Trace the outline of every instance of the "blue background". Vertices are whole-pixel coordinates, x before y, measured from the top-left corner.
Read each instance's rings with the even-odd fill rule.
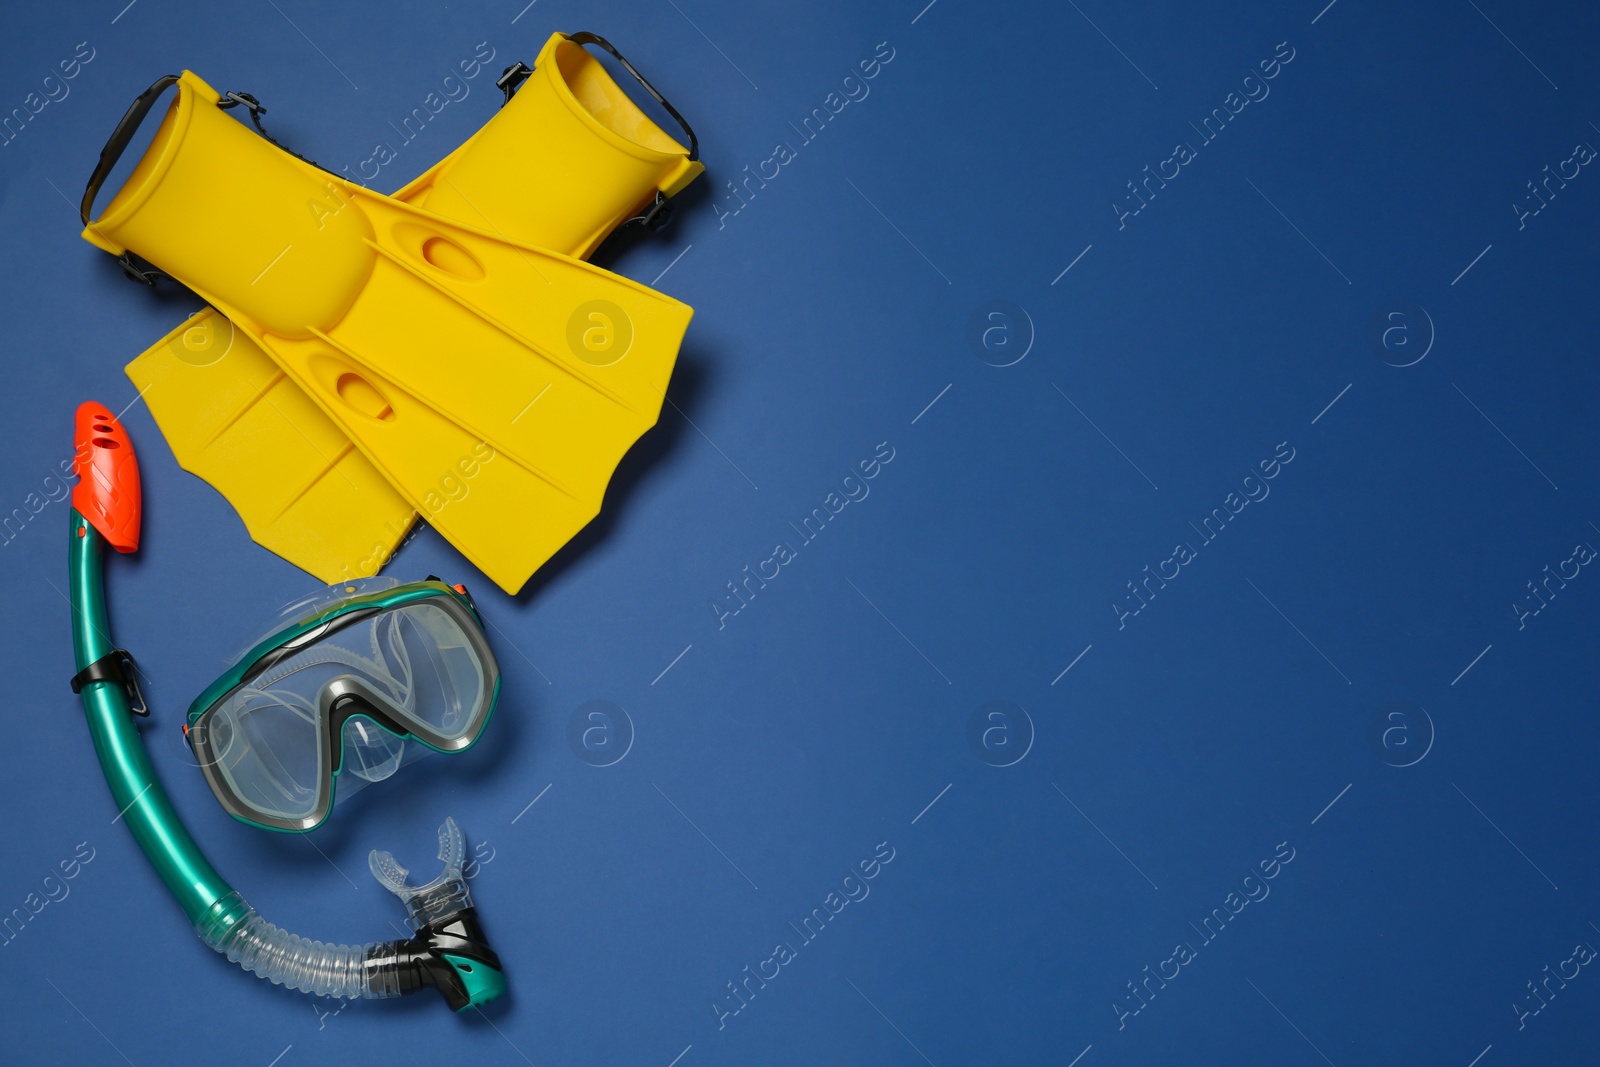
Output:
[[[1599,579],[1584,568],[1535,615],[1527,584],[1600,539],[1594,412],[1599,176],[1586,166],[1535,216],[1527,184],[1599,139],[1593,6],[1491,2],[978,5],[962,0],[759,6],[712,1],[215,5],[100,1],[17,9],[0,44],[0,105],[9,112],[84,40],[94,59],[0,153],[0,234],[7,256],[0,504],[29,518],[3,545],[10,714],[0,768],[9,815],[0,911],[19,907],[82,841],[95,857],[0,952],[8,1061],[90,1063],[934,1063],[1564,1064],[1595,1060],[1600,984],[1585,968],[1540,1009],[1527,986],[1600,937],[1594,787]],[[489,620],[506,679],[492,742],[358,794],[311,837],[266,835],[228,819],[189,763],[180,713],[270,611],[315,582],[253,543],[224,499],[178,466],[120,368],[199,304],[188,294],[143,292],[77,237],[76,199],[104,138],[138,89],[180,67],[263,97],[276,135],[327,165],[354,165],[484,40],[492,67],[373,183],[389,190],[427,166],[494,113],[493,74],[559,30],[594,29],[616,42],[696,125],[709,169],[661,237],[607,252],[606,263],[697,308],[661,424],[623,462],[601,517],[514,599],[500,594],[430,530],[412,539],[387,573],[467,581]],[[403,916],[364,870],[372,847],[429,870],[436,825],[453,813],[475,849],[473,892],[513,984],[508,1002],[455,1019],[431,995],[343,1008],[266,986],[201,946],[120,825],[72,695],[62,502],[28,510],[70,448],[72,407],[92,396],[125,413],[142,461],[147,510],[141,552],[110,566],[114,633],[139,656],[156,712],[144,731],[165,786],[218,868],[272,921],[321,940],[381,940]],[[894,456],[812,544],[791,530],[883,442]],[[811,944],[790,930],[880,846],[894,857]],[[893,58],[809,145],[792,130],[883,43]],[[1195,127],[1283,43],[1293,57],[1209,145]],[[1279,449],[1294,456],[1211,544],[1193,529]],[[784,540],[798,556],[720,628],[714,601]],[[1274,853],[1293,855],[1266,887],[1210,944],[1195,928]],[[1182,141],[1197,154],[1136,216],[1127,186]],[[798,156],[742,207],[725,185],[782,141]],[[1134,616],[1128,587],[1183,542],[1197,555]],[[742,1008],[727,989],[782,941],[799,950]],[[1130,991],[1183,941],[1197,953],[1164,988]]]

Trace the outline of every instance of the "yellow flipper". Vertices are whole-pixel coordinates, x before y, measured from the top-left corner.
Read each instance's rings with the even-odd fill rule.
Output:
[[[208,308],[187,320],[130,365],[127,373],[143,394],[181,466],[222,490],[257,542],[329,583],[376,573],[393,552],[418,515],[346,435],[255,342],[214,309]]]
[[[517,243],[348,184],[286,153],[222,113],[217,92],[187,71],[176,82],[179,91],[141,161],[84,238],[114,254],[132,250],[202,295],[266,353],[352,441],[393,488],[504,589],[513,592],[595,513],[620,454],[655,420],[691,308],[655,291],[556,252]],[[323,517],[327,525],[342,523],[350,514],[348,503]],[[308,514],[295,504],[281,514]]]
[[[376,573],[401,541],[417,512],[351,441],[343,429],[300,389],[253,339],[212,308],[205,308],[128,365],[127,372],[142,393],[181,465],[215,486],[234,506],[257,542],[328,582]],[[544,44],[532,72],[504,108],[468,141],[393,196],[397,199],[503,237],[584,257],[621,223],[684,187],[703,170],[693,149],[686,149],[653,123],[582,46],[598,38],[555,34]],[[660,374],[660,390],[644,400],[650,418],[640,427],[608,415],[580,425],[577,438],[558,420],[530,419],[526,444],[534,458],[573,449],[589,451],[606,475],[658,411],[671,359]],[[602,341],[608,325],[597,321],[585,328]],[[451,483],[434,491],[442,501],[461,488]],[[541,407],[563,395],[555,390],[536,401]]]

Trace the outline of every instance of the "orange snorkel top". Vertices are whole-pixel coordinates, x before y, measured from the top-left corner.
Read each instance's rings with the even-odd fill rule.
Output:
[[[86,401],[76,411],[74,443],[74,468],[79,480],[72,493],[72,505],[119,553],[132,553],[138,549],[141,517],[141,484],[136,456],[125,429],[106,407],[98,402]]]

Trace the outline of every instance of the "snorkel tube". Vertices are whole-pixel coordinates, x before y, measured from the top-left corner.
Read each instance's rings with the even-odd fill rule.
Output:
[[[441,875],[421,888],[406,885],[407,872],[387,853],[373,852],[368,861],[375,877],[403,901],[416,934],[410,939],[350,945],[311,941],[268,923],[216,872],[180,821],[157,778],[132,716],[148,716],[131,657],[110,640],[103,581],[105,547],[129,554],[137,549],[140,517],[140,485],[136,457],[124,428],[103,405],[88,401],[77,409],[74,457],[79,480],[72,495],[69,559],[73,634],[78,672],[71,686],[81,697],[94,747],[123,821],[204,942],[233,962],[271,982],[316,995],[348,999],[386,999],[434,986],[453,1010],[460,1011],[497,999],[507,988],[500,964],[480,928],[462,872],[465,839],[452,818],[440,828]]]

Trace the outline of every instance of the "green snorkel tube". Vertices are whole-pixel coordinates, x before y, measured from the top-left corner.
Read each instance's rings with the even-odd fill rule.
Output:
[[[287,932],[263,920],[209,863],[179,819],[155,774],[132,716],[148,715],[128,653],[115,647],[109,636],[103,577],[106,544],[125,554],[137,549],[140,513],[138,464],[125,430],[105,406],[89,401],[77,410],[74,459],[80,479],[71,498],[69,553],[73,635],[78,670],[71,687],[81,698],[96,752],[123,821],[204,942],[244,968],[276,984],[317,995],[349,999],[386,999],[433,986],[456,1012],[497,999],[507,989],[503,972],[479,925],[462,872],[465,839],[452,818],[440,828],[442,875],[420,888],[405,885],[406,872],[386,853],[373,852],[369,862],[376,878],[403,900],[415,932],[412,938],[347,946],[314,941]]]

